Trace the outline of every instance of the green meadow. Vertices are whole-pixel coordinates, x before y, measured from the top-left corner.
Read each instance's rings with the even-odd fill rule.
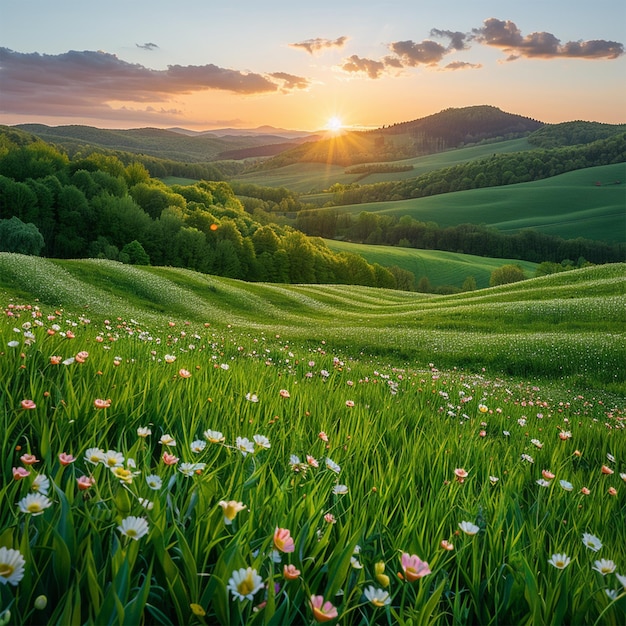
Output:
[[[612,165],[581,169],[538,181],[503,186],[449,193],[418,199],[358,204],[338,207],[339,211],[357,215],[364,211],[399,217],[406,215],[423,222],[432,221],[443,227],[465,223],[484,224],[505,232],[515,232],[528,228],[567,239],[579,237],[608,242],[623,241],[626,230],[626,214],[624,210],[626,195],[626,166],[622,163]]]
[[[590,267],[464,294],[437,296],[350,286],[245,283],[174,268],[139,267],[99,260],[59,261],[2,253],[0,257],[0,408],[3,482],[0,488],[0,618],[4,624],[434,624],[623,624],[626,620],[626,526],[618,522],[626,511],[626,421],[625,264]]]
[[[378,245],[358,244],[341,241],[325,240],[329,248],[335,252],[348,252],[358,254],[371,263],[378,263],[384,266],[396,266],[411,272],[416,276],[416,282],[425,275],[433,285],[450,285],[461,288],[465,279],[469,276],[473,276],[479,289],[488,287],[492,272],[506,264],[520,265],[528,278],[534,276],[538,264],[514,259],[497,259],[464,254],[433,250],[427,250]]]
[[[412,166],[413,169],[402,172],[370,174],[366,176],[359,174],[349,174],[350,169],[342,166],[320,163],[298,163],[274,169],[248,173],[237,176],[238,181],[273,187],[285,187],[293,191],[305,194],[320,192],[335,183],[349,184],[355,182],[362,184],[400,180],[412,178],[424,173],[456,165],[495,154],[525,151],[533,148],[526,139],[516,139],[451,150],[425,156],[393,161],[393,165],[402,166]],[[313,202],[315,198],[305,196],[305,200]]]

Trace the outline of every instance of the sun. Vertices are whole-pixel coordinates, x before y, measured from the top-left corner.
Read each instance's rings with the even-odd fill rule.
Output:
[[[341,119],[336,116],[332,116],[328,121],[326,126],[329,131],[333,132],[337,132],[341,130],[343,126]]]

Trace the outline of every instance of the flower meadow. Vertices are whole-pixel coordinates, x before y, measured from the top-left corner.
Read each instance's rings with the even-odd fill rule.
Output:
[[[153,315],[146,322],[101,311],[96,315],[16,301],[3,303],[0,324],[0,432],[2,473],[0,519],[0,623],[5,624],[315,624],[626,624],[626,403],[613,395],[571,389],[548,381],[503,378],[487,370],[440,369],[436,363],[413,363],[329,348],[319,327],[308,342],[226,323],[220,327]]]

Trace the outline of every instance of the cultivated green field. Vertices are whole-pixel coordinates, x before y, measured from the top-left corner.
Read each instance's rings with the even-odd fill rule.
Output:
[[[473,276],[479,289],[488,287],[492,271],[506,264],[516,264],[522,267],[528,278],[533,277],[538,264],[525,261],[489,258],[464,254],[433,250],[422,250],[389,246],[360,244],[331,240],[324,240],[329,248],[336,252],[346,252],[360,255],[370,263],[377,263],[383,266],[397,266],[413,273],[418,281],[422,277],[427,276],[432,286],[451,285],[461,288],[467,276]]]
[[[392,165],[413,165],[412,170],[387,174],[371,174],[367,176],[360,174],[346,174],[345,171],[351,169],[340,166],[320,163],[299,163],[271,170],[248,173],[237,177],[236,180],[271,187],[283,187],[304,194],[312,194],[326,189],[336,182],[347,184],[357,181],[361,184],[366,184],[385,181],[402,180],[415,177],[426,172],[453,166],[465,162],[490,156],[494,154],[525,151],[533,148],[526,139],[517,139],[452,150],[435,154],[403,160],[393,161]],[[317,197],[305,196],[304,200],[314,202]]]
[[[338,207],[339,211],[355,214],[365,211],[401,217],[406,214],[422,222],[433,221],[443,227],[465,223],[484,224],[505,232],[513,232],[528,228],[569,239],[579,237],[609,242],[623,242],[626,238],[626,163],[577,170],[539,181],[496,187],[443,194],[424,198],[391,202],[367,203]],[[603,184],[596,187],[598,181]]]
[[[0,258],[0,551],[0,617],[4,624],[209,624],[296,625],[326,622],[350,625],[590,624],[620,626],[626,622],[626,526],[619,522],[626,512],[626,321],[625,264],[590,267],[495,288],[445,297],[350,286],[249,284],[173,268],[137,267],[101,260],[59,261],[1,253]]]

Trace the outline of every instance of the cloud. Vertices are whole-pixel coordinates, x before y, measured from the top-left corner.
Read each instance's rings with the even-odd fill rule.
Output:
[[[312,55],[318,52],[322,52],[331,48],[343,48],[348,40],[348,36],[341,36],[334,40],[332,40],[321,38],[310,39],[302,42],[287,44],[291,47],[298,49],[302,49]]]
[[[340,67],[341,70],[348,73],[364,73],[373,79],[379,78],[385,71],[386,64],[382,62],[369,59],[361,58],[356,55],[353,55],[346,59],[345,59]]]
[[[473,39],[479,43],[498,48],[509,54],[508,60],[514,60],[521,57],[546,59],[553,58],[575,58],[598,59],[602,58],[613,59],[624,54],[624,45],[618,42],[599,40],[568,42],[564,44],[553,34],[546,32],[536,32],[523,36],[520,30],[515,23],[509,20],[504,21],[494,18],[489,18],[483,22],[483,26],[478,29],[473,29]]]
[[[430,40],[426,40],[416,43],[410,40],[395,42],[388,45],[390,49],[400,60],[404,66],[414,67],[422,64],[427,65],[433,65],[439,62],[448,51],[448,49],[436,42]]]
[[[460,61],[456,61],[447,64],[443,69],[446,70],[452,70],[475,69],[479,69],[483,67],[482,64],[477,64],[466,62]]]
[[[146,43],[142,44],[135,44],[138,48],[143,49],[149,51],[160,48],[157,44],[149,42]]]
[[[430,35],[434,37],[447,38],[451,39],[448,48],[451,50],[463,50],[469,47],[466,42],[468,34],[456,31],[444,30],[434,28],[430,30]]]
[[[272,78],[281,83],[281,90],[289,91],[298,89],[305,90],[310,87],[311,83],[308,79],[283,72],[276,72],[269,74]]]
[[[3,94],[0,104],[1,112],[35,113],[36,111],[62,115],[68,110],[85,112],[106,107],[110,101],[151,104],[170,101],[177,96],[205,90],[222,90],[244,95],[284,92],[308,87],[308,79],[282,73],[264,75],[219,67],[213,64],[198,66],[171,65],[165,70],[153,70],[139,64],[128,63],[111,54],[100,51],[70,51],[56,56],[36,53],[19,53],[0,46],[0,78]]]

